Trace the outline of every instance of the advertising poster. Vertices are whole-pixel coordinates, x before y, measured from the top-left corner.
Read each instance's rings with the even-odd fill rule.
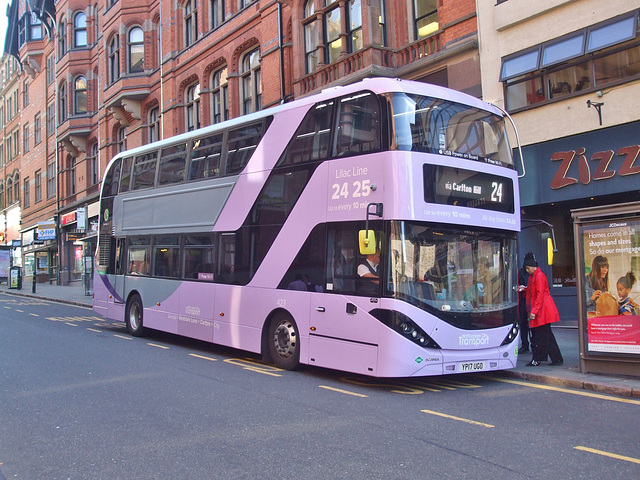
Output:
[[[7,249],[2,249],[0,252],[0,278],[8,278],[9,276],[10,264],[11,266],[10,251]]]
[[[598,352],[632,354],[640,355],[640,219],[630,219],[613,222],[610,221],[581,227],[582,244],[585,262],[584,269],[585,299],[587,318],[587,344],[589,352]]]

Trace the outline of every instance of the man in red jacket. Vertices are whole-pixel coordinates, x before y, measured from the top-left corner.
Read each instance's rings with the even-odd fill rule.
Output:
[[[549,287],[547,278],[539,268],[533,254],[530,252],[525,255],[524,262],[525,271],[530,275],[526,291],[527,309],[529,313],[529,327],[533,330],[536,341],[533,350],[533,359],[527,366],[537,366],[549,356],[551,360],[550,365],[563,365],[563,359],[554,335],[551,329],[551,324],[560,320],[558,311],[549,292]]]

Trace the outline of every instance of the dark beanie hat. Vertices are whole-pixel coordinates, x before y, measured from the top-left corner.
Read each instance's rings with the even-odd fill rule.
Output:
[[[532,252],[530,252],[525,255],[523,263],[524,268],[525,267],[537,267],[537,262]]]

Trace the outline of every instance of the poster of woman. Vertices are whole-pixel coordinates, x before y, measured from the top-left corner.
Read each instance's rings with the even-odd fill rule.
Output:
[[[637,279],[640,272],[640,221],[627,221],[619,223],[607,223],[589,226],[582,229],[582,238],[584,265],[584,299],[588,337],[588,350],[596,352],[623,353],[640,354],[640,284]]]

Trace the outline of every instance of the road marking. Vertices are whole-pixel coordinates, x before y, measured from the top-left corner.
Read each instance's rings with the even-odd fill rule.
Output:
[[[277,377],[281,377],[282,375],[273,372],[282,371],[284,370],[278,368],[258,363],[250,359],[227,359],[223,362],[243,367],[243,369],[255,372],[273,376]]]
[[[534,384],[522,381],[506,379],[494,377],[485,377],[495,381],[519,385],[535,388],[554,391],[571,394],[593,398],[637,405],[640,405],[640,400],[636,400],[624,398],[615,397],[607,395],[584,391],[574,390],[546,385]]]
[[[98,333],[102,333],[102,331],[100,330],[95,329],[91,328],[87,328],[87,330]]]
[[[617,459],[622,460],[633,463],[640,464],[640,459],[631,457],[624,456],[612,453],[581,446],[575,446],[574,449],[588,452]]]
[[[209,357],[196,354],[188,354],[193,357],[194,357],[211,361],[218,361],[216,360],[218,359]]]
[[[114,334],[114,336],[119,338],[128,340],[132,340],[132,337],[123,336],[123,335]]]
[[[33,313],[29,313],[29,315],[36,317],[40,317],[40,315],[38,314]]]
[[[69,322],[65,322],[66,325],[77,327],[78,326],[74,324]]]
[[[15,309],[16,312],[24,313],[24,310],[19,309]]]
[[[363,398],[368,398],[368,396],[366,395],[348,391],[346,390],[336,388],[322,385],[318,387],[321,388],[332,391],[344,394],[358,397]]]
[[[495,426],[493,425],[483,423],[467,419],[446,414],[429,410],[421,410],[422,412],[438,416],[459,421],[489,428],[495,428]]]
[[[169,349],[169,347],[156,344],[151,343],[147,343],[147,345],[163,349]]]

